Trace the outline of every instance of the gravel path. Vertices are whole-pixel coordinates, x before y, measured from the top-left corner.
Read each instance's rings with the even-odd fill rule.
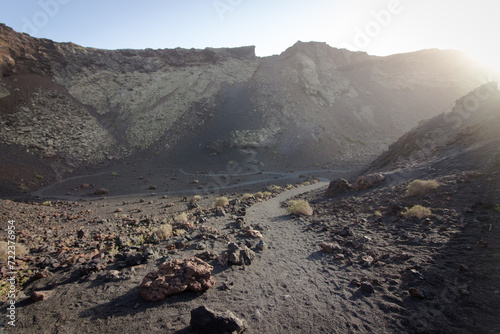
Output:
[[[369,332],[378,329],[375,319],[352,312],[352,293],[342,288],[349,285],[349,279],[335,277],[335,268],[326,261],[323,253],[319,251],[317,234],[306,230],[308,222],[299,218],[293,219],[287,214],[286,209],[281,207],[280,203],[300,194],[326,186],[327,182],[321,182],[310,186],[297,188],[286,192],[268,201],[257,204],[248,209],[247,220],[249,224],[259,224],[268,229],[264,234],[264,240],[268,246],[259,259],[245,270],[243,274],[237,272],[227,279],[234,279],[234,287],[230,292],[235,299],[241,299],[244,303],[239,311],[247,318],[253,333],[311,333],[332,332],[332,328],[337,328],[339,332]]]

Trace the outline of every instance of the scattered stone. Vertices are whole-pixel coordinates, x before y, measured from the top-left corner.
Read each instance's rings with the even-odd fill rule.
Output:
[[[149,190],[154,190],[158,189],[158,186],[152,185],[150,185]]]
[[[84,230],[81,230],[77,231],[77,238],[79,239],[83,239],[85,235],[85,231]]]
[[[334,257],[336,260],[341,261],[345,260],[345,255],[341,253],[337,253],[339,254],[335,254]]]
[[[211,261],[217,259],[218,256],[216,252],[212,251],[204,251],[206,252],[199,253],[195,255],[198,258],[205,261]]]
[[[415,287],[410,287],[412,288],[409,288],[408,292],[411,297],[419,299],[424,299],[425,297],[425,296],[424,292],[419,289]]]
[[[52,292],[50,291],[36,291],[32,293],[31,298],[35,302],[47,300],[52,294]]]
[[[367,266],[371,266],[372,265],[374,260],[372,256],[368,255],[362,255],[360,259],[360,263]]]
[[[480,240],[476,245],[476,247],[481,248],[488,248],[488,243],[483,240]]]
[[[350,228],[348,227],[344,227],[338,234],[343,237],[353,236],[353,234]]]
[[[80,268],[80,275],[82,276],[86,276],[92,273],[101,271],[105,269],[106,267],[106,263],[104,260],[100,259],[94,259]]]
[[[94,195],[104,195],[109,194],[109,190],[105,188],[97,188],[99,189],[95,190]]]
[[[468,272],[469,270],[469,269],[466,265],[462,264],[459,265],[459,270],[463,272]]]
[[[234,284],[233,282],[229,282],[225,281],[227,282],[223,282],[221,286],[220,285],[219,290],[226,291],[231,290],[231,288]]]
[[[354,278],[354,279],[351,280],[350,284],[355,286],[360,287],[361,285],[361,284],[358,280]]]
[[[187,205],[188,210],[196,209],[200,207],[200,205],[195,201],[192,200],[188,202]]]
[[[250,265],[252,261],[255,257],[255,253],[247,247],[245,246],[240,247],[232,242],[228,244],[227,259],[228,264],[239,265]]]
[[[360,285],[360,290],[367,293],[371,293],[370,294],[375,292],[374,288],[373,288],[372,284],[366,282],[362,282]]]
[[[116,270],[111,270],[109,271],[104,273],[98,276],[98,278],[101,278],[108,282],[112,281],[116,281],[120,280],[120,271]]]
[[[139,265],[146,262],[146,259],[144,255],[134,250],[129,251],[131,252],[127,252],[123,254],[117,255],[118,259],[124,262],[126,266],[134,266]]]
[[[259,251],[263,251],[267,249],[267,244],[262,240],[260,240],[255,247],[256,250]]]
[[[381,182],[385,180],[385,176],[380,173],[372,173],[374,174],[369,174],[365,176],[361,176],[357,178],[353,187],[351,187],[355,190],[362,190],[366,189],[371,188],[381,183]]]
[[[263,237],[261,232],[260,232],[256,230],[250,229],[245,231],[245,236],[246,236],[250,238],[261,239]]]
[[[237,218],[236,218],[235,222],[236,228],[241,229],[245,227],[246,223],[244,218],[243,217],[239,217]]]
[[[336,253],[340,253],[342,252],[342,248],[338,243],[334,242],[329,243],[325,242],[322,242],[319,246],[323,252],[331,254]]]
[[[191,311],[191,317],[190,324],[192,329],[204,333],[210,334],[231,333],[235,333],[237,334],[242,333],[247,330],[247,325],[245,321],[238,318],[232,313],[230,311],[222,312],[216,312],[204,306],[201,306]]]
[[[411,242],[411,243],[416,244],[420,244],[422,242],[422,238],[418,237],[416,237],[412,239]]]
[[[351,186],[348,182],[348,181],[342,178],[340,179],[334,180],[330,182],[329,186],[326,191],[325,194],[326,197],[333,197],[344,194],[350,191],[351,190]]]
[[[402,277],[402,280],[406,282],[414,281],[418,280],[422,280],[424,279],[423,275],[416,270],[415,269],[411,269],[405,273]]]
[[[159,266],[158,271],[148,273],[144,278],[140,286],[141,290],[141,296],[144,300],[155,302],[163,300],[170,296],[180,293],[187,290],[200,291],[204,291],[214,286],[216,282],[211,276],[213,267],[197,257],[191,257],[183,260],[179,260],[175,259],[171,261],[166,261]]]
[[[44,271],[38,272],[32,277],[32,279],[33,281],[45,278],[50,277],[53,275],[52,273],[46,270],[42,270]]]
[[[459,288],[458,287],[458,292],[459,292],[461,296],[469,296],[471,294],[469,290],[469,287],[466,285],[463,286]]]
[[[226,213],[224,209],[219,207],[219,208],[216,209],[216,215],[220,217],[222,217],[226,216]]]

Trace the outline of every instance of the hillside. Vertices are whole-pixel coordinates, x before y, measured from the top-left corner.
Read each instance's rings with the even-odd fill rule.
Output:
[[[368,171],[383,171],[396,175],[410,170],[431,175],[446,174],[453,171],[476,169],[484,171],[497,172],[500,161],[500,131],[500,93],[495,82],[490,82],[479,87],[456,101],[455,107],[450,112],[441,114],[421,124],[404,135],[394,143],[390,147],[369,165]]]
[[[0,25],[0,153],[6,159],[0,170],[2,193],[11,195],[31,190],[84,170],[129,164],[144,170],[160,166],[196,170],[223,169],[230,161],[238,161],[244,167],[259,166],[268,170],[317,165],[350,165],[375,157],[397,138],[422,120],[449,110],[456,98],[476,87],[482,78],[490,75],[460,52],[432,50],[382,57],[332,48],[324,43],[298,42],[280,55],[262,58],[256,58],[253,47],[227,49],[103,50],[83,47],[70,43],[58,43],[17,33],[5,25]],[[252,158],[242,162],[242,153],[252,148]]]

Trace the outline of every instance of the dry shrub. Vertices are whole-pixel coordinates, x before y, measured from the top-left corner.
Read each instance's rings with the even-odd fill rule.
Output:
[[[154,229],[153,233],[157,236],[160,241],[165,240],[169,238],[173,235],[173,229],[171,224],[163,224],[158,227]]]
[[[270,192],[274,192],[274,193],[282,191],[282,187],[281,187],[277,185],[271,185],[267,187]]]
[[[189,221],[188,216],[185,212],[183,212],[174,217],[174,221],[177,222],[187,222]]]
[[[9,255],[12,255],[12,253],[9,254],[8,242],[2,241],[0,241],[0,260],[5,264]],[[15,254],[16,258],[21,257],[22,257],[28,254],[28,251],[24,245],[16,242],[15,247]]]
[[[230,204],[228,198],[223,196],[216,199],[214,203],[214,207],[224,207]]]
[[[420,205],[416,205],[409,209],[407,207],[403,213],[402,211],[402,215],[407,218],[416,217],[420,219],[426,218],[430,216],[432,214],[430,209],[422,206]]]
[[[243,193],[241,200],[243,201],[247,201],[247,200],[255,198],[255,196],[253,194],[249,193],[245,193],[244,195]]]
[[[203,198],[199,195],[194,195],[192,200],[196,202],[201,200]]]
[[[414,180],[407,186],[406,195],[407,196],[411,196],[422,195],[433,191],[437,189],[440,185],[437,181],[433,180]]]
[[[288,211],[291,214],[298,215],[302,215],[309,216],[313,214],[313,211],[308,202],[304,200],[292,200],[287,203],[289,204]]]

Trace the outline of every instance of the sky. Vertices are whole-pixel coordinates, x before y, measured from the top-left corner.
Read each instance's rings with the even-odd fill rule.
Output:
[[[433,48],[463,50],[485,63],[500,69],[500,39],[498,35],[500,26],[500,1],[495,0],[334,0],[111,0],[0,0],[0,23],[4,23],[19,32],[25,32],[35,37],[51,39],[58,42],[71,42],[84,46],[108,49],[142,49],[226,47],[255,45],[257,57],[279,54],[298,41],[314,41],[325,42],[333,47],[365,52],[381,56]]]

